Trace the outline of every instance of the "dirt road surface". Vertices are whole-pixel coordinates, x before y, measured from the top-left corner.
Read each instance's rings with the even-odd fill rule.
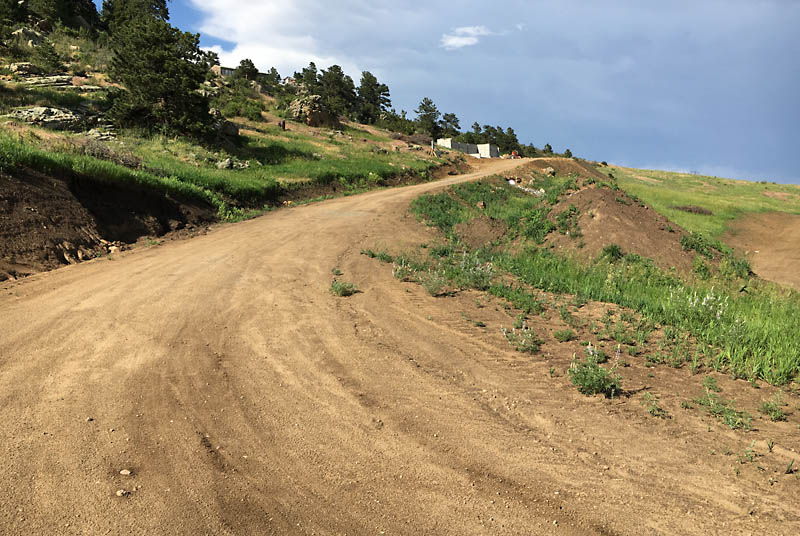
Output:
[[[733,223],[724,238],[725,242],[736,248],[746,255],[755,273],[766,279],[793,287],[800,290],[800,216],[781,212],[770,212],[748,215]]]
[[[555,393],[544,363],[516,354],[490,336],[460,319],[456,302],[432,298],[419,288],[391,278],[391,267],[359,254],[360,249],[426,241],[432,233],[407,215],[408,202],[420,193],[515,166],[517,162],[497,161],[475,174],[417,186],[375,192],[276,212],[241,224],[221,226],[202,237],[73,266],[0,286],[0,534],[432,534],[798,534],[797,504],[785,509],[787,492],[771,493],[768,484],[739,486],[728,461],[708,456],[706,425],[650,424],[636,404],[583,397],[567,386]],[[363,291],[349,298],[334,298],[329,291],[334,266]],[[501,308],[485,307],[488,323],[505,314]]]

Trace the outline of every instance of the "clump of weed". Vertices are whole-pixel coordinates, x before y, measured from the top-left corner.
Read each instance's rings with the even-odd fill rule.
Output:
[[[444,294],[447,283],[447,279],[443,273],[437,270],[430,270],[419,275],[419,282],[428,293],[430,295],[435,297]]]
[[[359,252],[363,255],[365,255],[371,258],[376,258],[382,262],[387,263],[394,263],[394,258],[386,252],[382,251],[377,252],[371,249],[366,249]]]
[[[718,386],[717,379],[711,376],[708,376],[702,379],[702,386],[708,391],[716,392],[720,392],[721,388]]]
[[[652,416],[664,419],[665,418],[672,418],[667,411],[658,405],[658,397],[654,395],[649,392],[645,392],[642,399],[641,405],[646,407],[648,411]]]
[[[589,356],[585,361],[580,361],[573,357],[573,361],[568,371],[571,382],[575,385],[582,394],[589,396],[597,394],[602,394],[607,398],[613,398],[617,393],[621,392],[621,377],[613,373],[613,368],[609,371],[599,366],[598,362],[593,357]]]
[[[339,276],[343,275],[343,273],[338,267],[334,267],[333,269],[332,267],[331,273],[335,276]]]
[[[333,295],[341,297],[345,297],[350,296],[354,294],[358,291],[356,287],[353,283],[341,281],[334,279],[331,284],[330,291]]]
[[[509,343],[518,352],[534,354],[539,351],[542,342],[537,336],[534,331],[523,322],[521,328],[514,328],[508,331],[505,327],[500,329]]]
[[[707,390],[705,395],[701,397],[693,399],[693,401],[704,408],[707,412],[732,429],[738,429],[749,430],[753,418],[746,412],[737,410],[732,401],[727,401],[722,399],[714,393]]]
[[[554,337],[560,342],[568,342],[573,340],[577,337],[574,331],[570,329],[565,329],[563,330],[559,330],[554,333]]]
[[[563,234],[568,235],[573,238],[578,238],[581,234],[578,225],[578,218],[581,212],[574,205],[570,205],[568,209],[560,213],[556,217],[556,226],[559,232]]]
[[[784,405],[781,393],[777,392],[774,397],[770,400],[762,402],[759,408],[760,412],[770,417],[770,420],[774,422],[785,421],[787,420],[786,415],[781,408]]]

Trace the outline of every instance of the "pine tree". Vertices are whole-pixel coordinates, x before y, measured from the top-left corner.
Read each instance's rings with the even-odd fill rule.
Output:
[[[319,78],[319,95],[322,96],[324,104],[335,116],[346,115],[351,115],[355,109],[357,101],[354,82],[351,77],[345,74],[340,66],[336,65],[332,65],[326,70],[321,71]]]
[[[417,123],[419,129],[429,135],[435,140],[441,136],[440,112],[436,106],[430,98],[425,97],[420,103],[415,113],[417,114]]]
[[[111,35],[118,31],[131,21],[139,19],[147,15],[165,21],[169,21],[169,11],[167,5],[168,0],[104,0],[100,17],[102,23]]]
[[[364,71],[357,91],[358,99],[358,121],[364,124],[374,124],[383,112],[387,111],[391,105],[390,93],[387,85],[378,82],[377,78],[370,72]]]
[[[199,35],[183,32],[173,27],[160,17],[145,15],[129,21],[123,26],[118,27],[114,36],[114,55],[110,67],[111,76],[126,88],[111,96],[112,106],[108,114],[118,125],[140,127],[153,132],[165,132],[201,135],[210,133],[211,119],[208,100],[197,91],[205,79],[210,65],[210,56],[199,48]]]
[[[451,113],[445,113],[442,118],[442,127],[445,136],[452,137],[457,137],[460,133],[460,124],[459,120],[455,114]]]
[[[24,21],[28,16],[28,8],[27,4],[18,0],[0,0],[0,23],[6,24]]]
[[[234,78],[242,78],[248,80],[256,80],[259,74],[259,72],[252,60],[246,58],[246,59],[241,60],[240,65],[236,69],[234,73]]]

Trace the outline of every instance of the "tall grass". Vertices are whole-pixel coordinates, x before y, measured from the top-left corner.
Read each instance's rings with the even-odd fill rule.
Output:
[[[685,229],[718,238],[724,234],[731,222],[745,214],[769,211],[779,211],[800,214],[800,186],[762,182],[751,182],[680,173],[612,167],[602,168],[603,172],[610,170],[625,191],[634,194],[661,213]],[[689,213],[675,207],[688,205],[701,207],[713,211],[712,215]]]
[[[161,177],[144,171],[134,170],[109,162],[86,156],[47,151],[26,144],[5,133],[0,133],[0,171],[11,174],[15,168],[23,166],[45,174],[67,177],[72,180],[120,186],[139,191],[154,191],[188,201],[198,201],[215,207],[221,215],[225,215],[229,209],[223,200],[213,192],[191,183],[185,182],[174,176]]]
[[[741,278],[749,275],[746,265],[739,266],[725,245],[693,234],[683,245],[706,255],[719,254],[731,267],[729,271],[722,270],[713,283],[688,283],[655,267],[653,263],[636,255],[604,255],[593,264],[585,265],[532,245],[553,229],[548,216],[549,195],[542,201],[496,180],[457,186],[444,193],[423,196],[412,202],[411,211],[430,224],[439,228],[457,242],[453,229],[458,224],[485,214],[505,220],[510,226],[509,243],[515,239],[514,246],[493,252],[479,251],[463,255],[478,255],[468,266],[488,266],[514,276],[523,286],[481,278],[478,285],[469,285],[473,280],[457,273],[465,269],[453,259],[434,260],[435,267],[425,266],[416,260],[416,271],[437,270],[462,287],[487,289],[527,311],[536,310],[538,303],[536,297],[525,290],[525,286],[560,294],[572,294],[580,301],[591,300],[617,304],[638,311],[649,321],[690,333],[698,342],[712,346],[712,365],[743,378],[759,378],[774,384],[786,384],[800,375],[800,293],[782,292],[769,285],[749,284],[747,292],[739,293]],[[483,210],[474,207],[478,200],[486,203]],[[518,237],[529,238],[527,247]],[[553,184],[551,188],[564,188],[562,184]]]

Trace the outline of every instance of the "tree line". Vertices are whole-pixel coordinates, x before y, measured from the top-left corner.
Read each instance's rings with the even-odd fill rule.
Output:
[[[124,88],[110,91],[108,117],[120,126],[141,128],[150,131],[205,136],[212,134],[214,118],[209,113],[209,99],[200,89],[209,76],[210,67],[220,64],[216,53],[202,50],[199,45],[199,35],[177,29],[169,23],[168,0],[104,0],[99,13],[91,0],[0,0],[0,20],[6,33],[15,24],[35,20],[46,25],[87,29],[110,44],[114,54],[109,67],[109,75]],[[524,156],[553,153],[549,143],[542,150],[520,142],[512,127],[473,124],[471,130],[462,132],[459,118],[453,113],[441,113],[430,97],[423,98],[410,119],[406,111],[393,109],[389,87],[369,71],[363,71],[358,85],[338,64],[320,70],[313,62],[293,74],[291,83],[285,84],[275,67],[262,74],[251,59],[243,59],[234,72],[234,87],[247,88],[254,84],[262,91],[276,97],[285,106],[302,94],[319,95],[327,110],[335,117],[342,117],[407,135],[422,133],[434,139],[449,137],[464,143],[493,143],[504,153],[515,151]]]

